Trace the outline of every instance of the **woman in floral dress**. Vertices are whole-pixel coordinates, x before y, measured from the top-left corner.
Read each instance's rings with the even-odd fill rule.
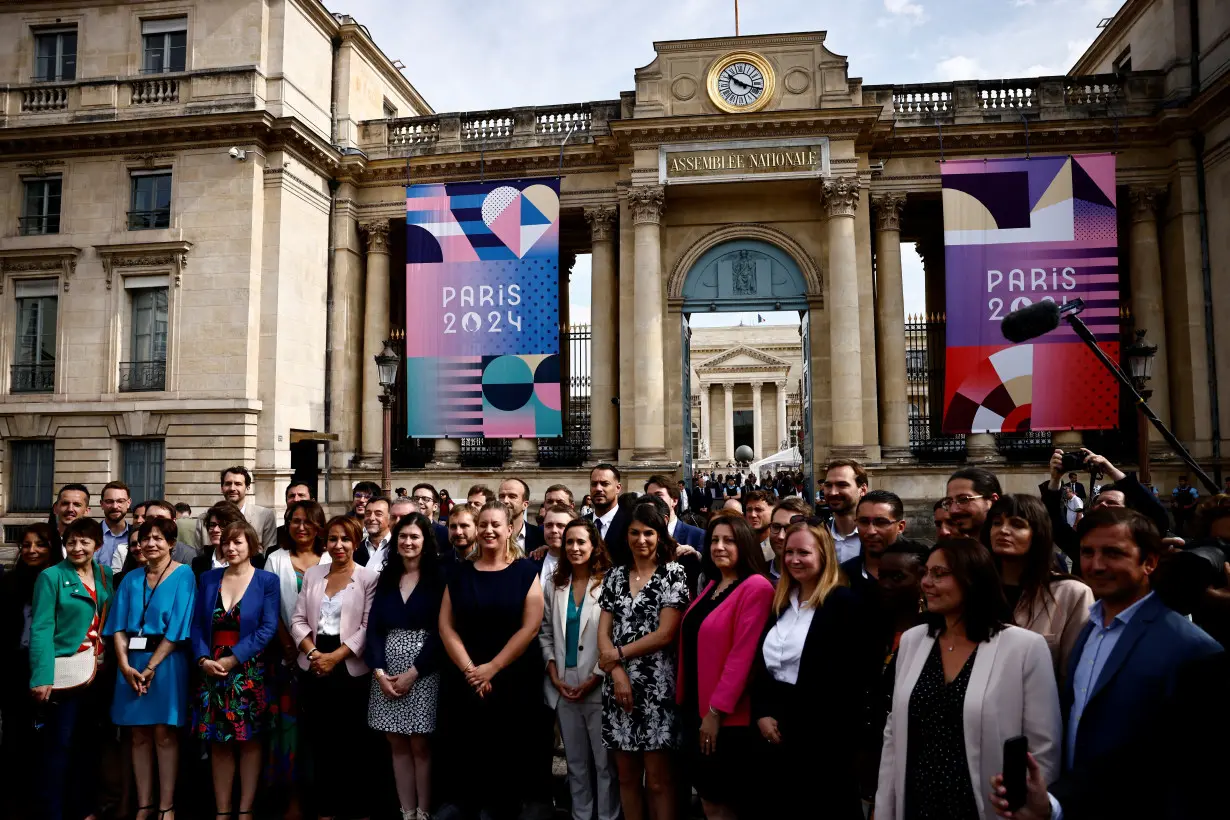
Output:
[[[278,577],[252,567],[250,558],[260,545],[259,537],[245,520],[230,524],[222,536],[221,556],[229,563],[225,569],[212,569],[201,575],[191,633],[191,644],[201,672],[197,698],[197,734],[201,741],[210,743],[216,810],[219,816],[230,816],[237,760],[241,782],[239,815],[250,815],[259,783],[262,760],[261,740],[267,727],[269,701],[263,653],[277,632],[280,597]]]
[[[676,814],[670,753],[679,743],[680,724],[675,705],[675,677],[674,641],[681,617],[689,602],[685,570],[673,561],[676,545],[661,514],[652,504],[642,503],[634,506],[626,538],[632,555],[629,564],[611,569],[604,579],[599,605],[602,611],[599,627],[600,666],[607,675],[603,684],[603,741],[615,754],[625,819],[643,820],[642,780],[647,786],[655,820],[673,820]]]

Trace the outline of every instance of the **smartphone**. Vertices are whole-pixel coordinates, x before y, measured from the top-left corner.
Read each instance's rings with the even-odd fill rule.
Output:
[[[1026,801],[1026,787],[1028,740],[1022,735],[1005,740],[1003,748],[1003,781],[1009,810],[1015,811],[1023,807]]]

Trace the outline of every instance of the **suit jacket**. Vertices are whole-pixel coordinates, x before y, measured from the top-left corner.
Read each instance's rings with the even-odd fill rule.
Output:
[[[241,665],[261,653],[276,635],[280,603],[279,583],[276,575],[257,568],[240,601],[240,621],[239,640],[230,650]],[[212,569],[200,575],[190,638],[194,659],[213,658],[212,646],[213,615],[225,569]]]
[[[1045,638],[1050,649],[1057,679],[1063,679],[1068,659],[1089,617],[1089,609],[1094,603],[1092,591],[1083,581],[1072,578],[1054,580],[1050,586],[1051,599],[1044,595],[1030,607],[1024,600],[1019,603],[1013,617],[1016,625],[1041,635]]]
[[[548,582],[544,589],[544,613],[538,641],[545,668],[549,662],[555,661],[557,673],[562,679],[565,668],[566,648],[566,623],[572,584],[560,587]],[[577,661],[577,670],[589,670],[596,675],[604,675],[598,667],[598,626],[600,618],[599,599],[603,584],[591,581],[581,606]],[[544,691],[548,706],[554,709],[562,697],[551,681],[549,677],[544,674]],[[601,686],[591,692],[588,699],[596,703],[601,702]]]
[[[1059,771],[1062,740],[1062,726],[1057,688],[1046,642],[1041,636],[1015,626],[1009,626],[979,645],[965,697],[963,715],[966,760],[980,817],[992,820],[997,816],[989,799],[991,777],[1002,772],[1003,741],[1023,733],[1047,783],[1053,782]],[[876,820],[902,820],[905,816],[905,792],[910,698],[925,663],[936,643],[925,624],[910,629],[901,637],[891,712],[885,726],[875,809]]]
[[[678,544],[690,546],[694,548],[699,552],[704,553],[705,549],[704,538],[705,530],[688,524],[678,519],[672,535]]]
[[[542,528],[533,524],[526,520],[524,525],[525,527],[525,552],[528,555],[539,547],[545,546],[545,537]]]
[[[272,551],[278,547],[278,541],[277,534],[278,524],[273,510],[256,505],[254,501],[247,501],[247,511],[244,517],[261,538],[261,551],[267,553]],[[207,545],[211,542],[205,530],[205,516],[209,514],[207,510],[197,517],[196,530],[197,545]]]
[[[631,560],[631,552],[627,542],[627,532],[631,517],[623,506],[619,507],[606,532],[602,533],[602,539],[612,560],[614,566],[624,566]],[[587,520],[594,522],[599,516],[595,513],[589,516]]]
[[[1161,770],[1133,780],[1127,789],[1122,779],[1144,760],[1153,760],[1163,767],[1182,758],[1184,749],[1193,751],[1210,743],[1200,724],[1174,719],[1185,706],[1181,683],[1190,670],[1223,650],[1209,635],[1166,606],[1156,595],[1144,602],[1128,623],[1096,680],[1078,725],[1072,767],[1050,789],[1063,808],[1066,820],[1109,817],[1187,818],[1182,808],[1193,785],[1216,789],[1219,784],[1192,784],[1187,777],[1167,777]],[[1096,624],[1090,621],[1082,630],[1070,656],[1068,672],[1060,695],[1066,725],[1074,702],[1074,673]]]
[[[367,621],[379,574],[356,564],[342,607],[341,618],[341,640],[353,653],[345,662],[351,676],[360,676],[370,671],[363,659],[366,642]],[[322,563],[306,571],[290,625],[290,635],[297,646],[307,637],[315,639],[320,610],[331,565]],[[310,665],[304,652],[300,651],[298,662],[301,669],[308,671]]]
[[[65,560],[43,570],[34,581],[31,613],[29,655],[31,674],[28,687],[52,685],[54,680],[54,662],[57,657],[70,657],[76,654],[87,634],[97,609],[101,633],[115,588],[110,568],[93,563],[95,597],[91,596],[71,564]],[[16,664],[16,659],[8,658],[6,662]]]
[[[686,657],[681,633],[677,640],[677,659],[676,703],[683,704],[685,695],[684,679],[686,663],[695,663],[699,718],[713,708],[723,714],[722,725],[748,726],[751,714],[749,682],[773,596],[773,587],[764,576],[753,575],[746,578],[705,618],[700,627],[695,658]],[[717,582],[710,582],[689,606],[689,610],[715,586]]]
[[[189,564],[194,574],[199,579],[207,572],[213,570],[213,555],[212,550],[206,553],[198,555],[192,558]],[[251,556],[250,562],[257,570],[264,569],[266,558],[263,554],[256,554]]]

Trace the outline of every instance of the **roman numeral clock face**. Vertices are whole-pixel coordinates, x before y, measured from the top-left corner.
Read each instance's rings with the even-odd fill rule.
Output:
[[[746,113],[759,110],[769,103],[773,95],[775,80],[772,65],[758,53],[748,51],[730,53],[716,60],[710,67],[707,84],[710,99],[716,108],[726,113]]]
[[[727,66],[719,72],[717,83],[719,93],[726,102],[733,106],[744,108],[758,101],[765,92],[765,78],[763,73],[752,64],[740,61]]]

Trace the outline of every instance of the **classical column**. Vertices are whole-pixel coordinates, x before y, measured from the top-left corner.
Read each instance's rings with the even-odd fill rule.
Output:
[[[729,461],[734,461],[734,414],[733,395],[734,385],[731,383],[723,383],[725,398],[725,458]]]
[[[1170,423],[1170,397],[1161,267],[1158,235],[1157,210],[1165,193],[1164,187],[1132,186],[1129,191],[1132,219],[1130,233],[1130,271],[1132,294],[1131,306],[1135,329],[1147,331],[1146,341],[1159,347],[1153,361],[1153,374],[1148,386],[1154,392],[1148,404],[1165,424]]]
[[[590,399],[592,454],[595,461],[615,462],[618,443],[618,413],[614,400],[618,393],[618,311],[619,297],[616,285],[616,268],[613,239],[617,216],[616,206],[585,207],[584,214],[591,228],[591,395]]]
[[[860,326],[854,217],[859,198],[858,182],[843,176],[824,181],[824,201],[828,216],[828,235],[829,287],[825,305],[830,327],[832,450],[833,454],[863,457],[862,383],[860,341]]]
[[[634,226],[634,301],[636,340],[634,348],[636,404],[635,423],[634,460],[649,461],[665,459],[665,403],[663,321],[663,296],[661,268],[660,221],[664,205],[664,188],[658,185],[632,186],[629,194]]]
[[[752,382],[753,403],[753,443],[754,459],[762,459],[771,453],[764,452],[763,439],[762,389],[764,383],[758,382]]]
[[[360,230],[366,235],[367,245],[362,374],[362,434],[360,451],[366,459],[379,458],[383,447],[383,410],[380,402],[381,388],[375,358],[381,351],[390,334],[390,288],[388,242],[389,223],[387,218],[360,222]]]
[[[894,450],[901,455],[908,455],[909,440],[904,321],[904,305],[900,241],[900,214],[906,198],[902,193],[887,193],[872,198],[877,220],[876,269],[877,322],[879,334],[877,341],[877,365],[880,390],[881,445],[884,450]]]
[[[713,452],[712,448],[713,446],[710,436],[710,409],[709,405],[710,393],[710,384],[701,381],[700,386],[700,437],[705,446],[705,452],[711,459]]]
[[[787,383],[785,379],[775,382],[777,403],[776,419],[777,423],[777,440],[775,450],[787,449],[790,435],[787,426]],[[783,442],[788,443],[783,447]]]

